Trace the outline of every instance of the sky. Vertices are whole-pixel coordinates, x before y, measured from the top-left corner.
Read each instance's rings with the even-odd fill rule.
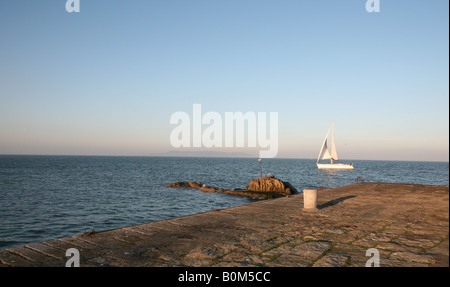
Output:
[[[193,106],[200,103],[203,113],[215,112],[225,117],[226,112],[278,112],[278,158],[316,158],[331,122],[335,122],[336,143],[340,159],[449,161],[449,2],[445,0],[380,0],[380,12],[368,13],[365,0],[132,0],[80,0],[80,12],[67,13],[65,0],[1,0],[0,5],[0,154],[103,155],[153,155],[175,150],[169,139],[176,125],[170,124],[171,115],[181,111],[193,116]],[[203,149],[228,152],[245,151],[254,152],[255,148],[235,148]]]

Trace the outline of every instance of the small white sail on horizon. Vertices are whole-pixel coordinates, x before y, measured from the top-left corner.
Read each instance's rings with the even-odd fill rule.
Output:
[[[335,141],[334,130],[334,122],[333,120],[331,127],[330,127],[324,140],[316,163],[318,168],[321,169],[354,169],[353,164],[345,164],[339,163],[337,164],[333,162],[339,160],[339,158],[337,154]],[[331,152],[331,154],[328,148],[328,143],[327,143],[330,130],[332,131]],[[320,160],[327,160],[325,159],[330,159],[330,164],[327,164],[319,163]]]

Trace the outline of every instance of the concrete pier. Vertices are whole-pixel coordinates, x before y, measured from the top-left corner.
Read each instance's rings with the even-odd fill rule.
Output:
[[[91,235],[80,235],[38,243],[33,243],[0,251],[0,266],[51,266],[64,267],[71,257],[66,255],[67,249],[74,248],[79,252],[80,266],[268,266],[314,266],[364,266],[371,257],[366,256],[367,249],[374,248],[379,252],[379,266],[449,266],[449,186],[431,186],[404,184],[358,183],[352,185],[331,189],[320,189],[317,210],[305,211],[302,194],[192,215],[96,233]]]

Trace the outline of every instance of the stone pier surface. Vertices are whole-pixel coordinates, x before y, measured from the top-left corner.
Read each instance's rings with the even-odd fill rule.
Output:
[[[75,248],[80,252],[80,266],[219,266],[223,267],[256,266],[318,267],[335,266],[364,267],[373,254],[366,256],[366,251],[370,248],[378,249],[380,267],[395,266],[407,267],[426,266],[449,266],[449,186],[431,186],[406,184],[358,183],[352,185],[331,189],[319,189],[318,205],[316,210],[303,210],[303,194],[262,201],[235,207],[111,230],[88,235],[80,235],[0,250],[0,266],[49,266],[64,267],[70,256],[66,257],[66,249]]]

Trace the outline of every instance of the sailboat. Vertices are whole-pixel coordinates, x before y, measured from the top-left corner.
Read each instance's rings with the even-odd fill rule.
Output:
[[[334,133],[334,121],[333,121],[331,126],[329,129],[325,138],[321,149],[316,163],[319,170],[320,169],[330,169],[349,170],[353,170],[354,168],[353,164],[349,164],[337,163],[334,162],[339,160],[336,150],[335,140]],[[332,137],[331,154],[330,152],[327,145],[328,137],[331,129],[332,131]],[[327,160],[325,159],[330,159],[330,163],[328,164],[323,163],[319,163],[320,160]]]

